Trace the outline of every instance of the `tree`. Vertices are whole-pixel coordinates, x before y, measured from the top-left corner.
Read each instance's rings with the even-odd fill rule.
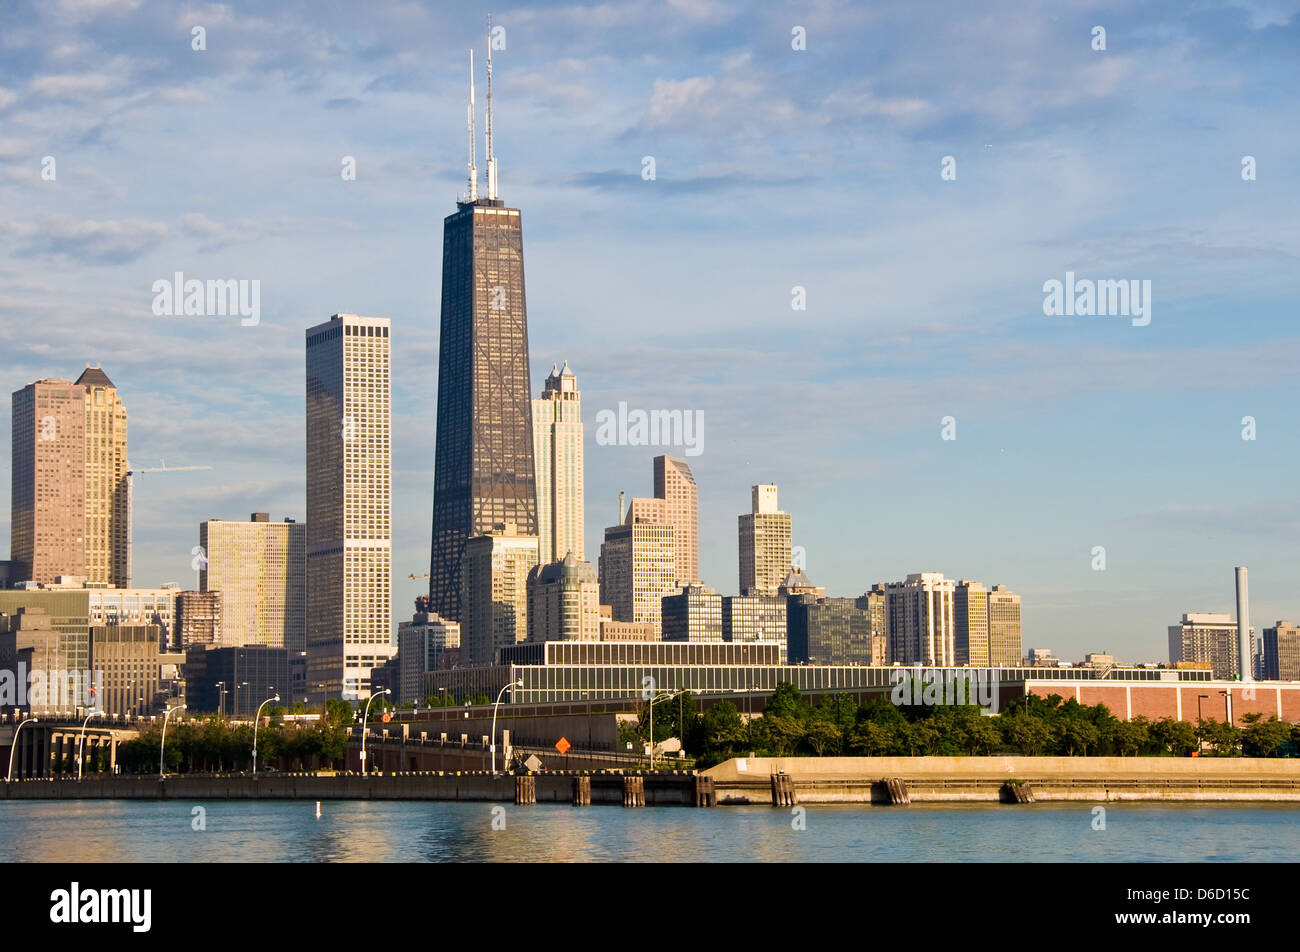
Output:
[[[958,728],[960,741],[965,750],[972,755],[990,755],[1001,740],[1001,736],[991,717],[987,717],[977,713],[968,713],[958,719]]]
[[[1140,717],[1129,721],[1118,721],[1113,725],[1108,733],[1112,744],[1115,750],[1121,757],[1138,755],[1150,742],[1149,726],[1146,719]]]
[[[1018,750],[1025,756],[1034,756],[1040,754],[1051,738],[1051,731],[1041,719],[1024,712],[1022,707],[1022,712],[1014,715],[1005,715],[1000,718],[1003,737],[1007,744]]]
[[[1167,751],[1176,756],[1188,756],[1200,747],[1196,728],[1187,722],[1165,717],[1151,726],[1152,740],[1161,752]]]
[[[1215,720],[1202,720],[1198,722],[1197,733],[1198,737],[1213,748],[1216,756],[1236,756],[1240,755],[1241,737],[1241,731],[1233,725]]]
[[[925,756],[933,754],[940,741],[940,731],[930,719],[923,719],[907,726],[903,734],[909,756]]]
[[[774,717],[800,719],[806,714],[808,706],[797,688],[789,682],[780,682],[767,702],[763,712],[765,716],[770,715]]]
[[[778,756],[785,756],[793,753],[804,736],[805,732],[803,722],[797,717],[773,715],[765,713],[762,719],[770,739],[772,748]]]
[[[1290,725],[1278,721],[1276,717],[1272,715],[1266,722],[1258,712],[1242,716],[1247,725],[1242,732],[1242,751],[1246,756],[1259,757],[1272,757],[1279,756],[1282,748],[1290,739],[1291,729]]]
[[[720,701],[709,707],[703,714],[703,731],[705,739],[705,750],[712,753],[723,754],[728,758],[734,750],[744,745],[747,737],[745,726],[734,704],[729,701]]]
[[[898,742],[894,726],[878,723],[872,720],[864,720],[859,723],[850,736],[849,742],[853,750],[866,756],[886,756],[893,752]]]
[[[1066,752],[1067,756],[1073,756],[1077,753],[1086,756],[1088,748],[1096,745],[1100,738],[1100,733],[1097,727],[1087,720],[1078,716],[1063,718],[1060,730],[1059,738],[1062,747]]]
[[[824,756],[828,753],[834,755],[839,753],[842,748],[843,740],[843,732],[839,726],[831,720],[823,717],[814,717],[806,724],[805,739],[817,756]]]

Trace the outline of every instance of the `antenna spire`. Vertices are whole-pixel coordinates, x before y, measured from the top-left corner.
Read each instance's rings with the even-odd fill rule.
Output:
[[[489,200],[495,200],[497,196],[497,170],[493,144],[492,71],[492,37],[491,14],[487,17],[488,37],[486,113],[487,190]]]
[[[468,118],[468,135],[469,145],[468,180],[469,186],[468,199],[472,203],[478,200],[478,171],[476,167],[476,135],[475,126],[476,114],[474,80],[473,52],[471,47],[469,51],[469,101],[467,110]]]

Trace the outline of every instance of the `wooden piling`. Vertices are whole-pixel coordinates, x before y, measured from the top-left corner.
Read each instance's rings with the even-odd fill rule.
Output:
[[[717,797],[713,778],[696,774],[694,778],[695,790],[695,806],[700,807],[712,807],[717,805]]]
[[[530,805],[536,803],[536,778],[531,775],[517,775],[515,779],[515,805]]]
[[[591,777],[586,775],[572,777],[573,785],[572,802],[574,806],[591,806]]]
[[[795,790],[792,776],[783,772],[779,772],[771,775],[772,806],[793,806],[796,802]]]
[[[628,807],[645,807],[645,791],[644,776],[623,775],[623,806]]]

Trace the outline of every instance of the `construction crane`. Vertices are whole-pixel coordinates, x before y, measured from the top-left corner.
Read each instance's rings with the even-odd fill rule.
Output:
[[[139,473],[190,471],[212,470],[211,466],[201,465],[197,466],[167,467],[164,459],[160,459],[160,467],[144,467],[132,469],[128,460],[126,476],[127,516],[126,522],[128,535],[127,542],[127,563],[126,567],[127,587],[132,587],[133,577],[133,522],[134,474]]]
[[[430,578],[430,573],[423,573],[421,574],[412,574],[408,575],[408,579]]]

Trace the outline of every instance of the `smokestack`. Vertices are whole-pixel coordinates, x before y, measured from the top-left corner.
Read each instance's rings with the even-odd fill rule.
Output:
[[[624,501],[625,493],[620,490],[619,497],[619,514],[618,525],[622,525],[625,518],[625,512]]]
[[[1253,654],[1250,635],[1247,567],[1238,565],[1235,569],[1236,589],[1236,604],[1241,675],[1241,681],[1254,681]]]

